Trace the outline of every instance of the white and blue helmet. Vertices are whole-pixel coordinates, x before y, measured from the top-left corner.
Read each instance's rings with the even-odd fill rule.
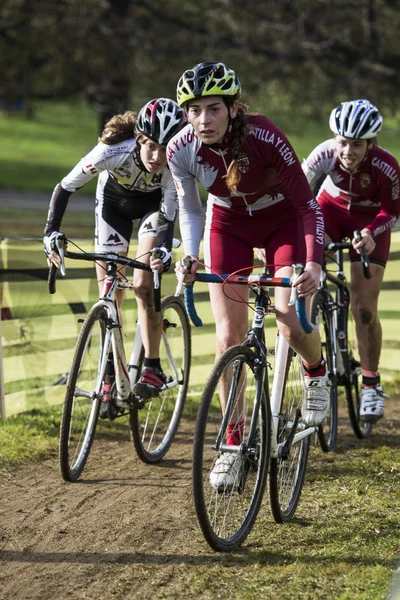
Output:
[[[343,102],[332,111],[329,120],[329,127],[334,133],[350,139],[373,139],[381,130],[383,119],[377,107],[373,105],[366,99],[359,99],[357,100]]]

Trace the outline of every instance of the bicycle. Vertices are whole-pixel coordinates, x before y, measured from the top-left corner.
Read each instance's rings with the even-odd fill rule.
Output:
[[[361,439],[370,437],[373,424],[360,420],[360,407],[361,403],[360,384],[361,371],[354,326],[350,304],[350,292],[344,270],[344,262],[343,251],[352,248],[351,242],[329,242],[324,245],[325,250],[336,264],[336,274],[328,271],[326,255],[324,261],[319,288],[313,298],[311,306],[311,321],[319,327],[323,349],[327,365],[327,370],[331,384],[331,396],[330,411],[326,420],[319,428],[318,435],[321,448],[327,452],[336,450],[337,442],[338,414],[338,386],[344,386],[351,426],[356,436]],[[360,247],[360,260],[362,261],[364,277],[370,278],[369,258]],[[361,239],[360,231],[354,231],[354,238]],[[332,284],[334,289],[333,296],[327,284]],[[335,259],[331,254],[335,252]]]
[[[74,252],[65,249],[66,238],[58,236],[56,243],[61,257],[60,273],[65,276],[64,257],[77,260],[105,262],[107,266],[103,294],[87,313],[78,337],[67,382],[61,423],[59,452],[61,474],[65,481],[76,482],[86,465],[94,437],[101,403],[104,399],[107,363],[112,352],[115,380],[112,384],[107,411],[109,420],[128,415],[132,440],[139,458],[146,463],[160,462],[170,448],[179,425],[187,391],[191,359],[191,344],[190,325],[182,301],[174,296],[161,297],[158,272],[154,272],[155,297],[155,308],[163,313],[160,352],[161,365],[167,380],[159,395],[145,403],[133,394],[132,389],[141,373],[144,355],[139,322],[137,326],[129,364],[126,359],[119,312],[115,299],[116,289],[132,287],[120,273],[121,265],[151,272],[150,265],[112,252],[106,254],[98,253]],[[49,272],[49,291],[54,294],[55,286],[56,268],[52,265]]]
[[[270,482],[269,490],[272,514],[278,523],[291,520],[298,504],[303,486],[307,463],[310,438],[319,427],[308,427],[301,420],[301,406],[304,395],[302,361],[282,336],[278,336],[274,349],[268,350],[265,343],[264,322],[266,315],[276,312],[266,287],[292,287],[291,279],[269,277],[266,267],[261,275],[196,273],[196,281],[225,284],[229,282],[248,286],[255,295],[254,315],[251,328],[242,344],[230,348],[217,360],[207,381],[201,399],[196,422],[193,452],[193,489],[195,508],[200,527],[207,542],[215,551],[232,551],[243,543],[252,529],[262,502],[269,468]],[[211,484],[210,475],[217,460],[222,456],[240,456],[234,484],[229,486]],[[304,330],[309,334],[313,328],[306,318],[304,298],[295,300],[296,288],[292,288],[291,303],[295,302],[299,320]],[[192,286],[185,286],[186,309],[195,327],[202,324],[195,309]],[[240,439],[236,445],[228,445],[226,438],[230,422],[241,423]],[[270,399],[268,380],[269,355],[275,354],[275,369]],[[226,402],[221,421],[220,395],[223,389]],[[295,278],[301,273],[302,265],[295,265]]]

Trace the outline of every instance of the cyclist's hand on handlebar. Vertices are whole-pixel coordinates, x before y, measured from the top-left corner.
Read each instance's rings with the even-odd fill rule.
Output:
[[[47,262],[50,267],[53,263],[58,269],[61,264],[61,259],[56,244],[56,240],[60,233],[56,231],[49,233],[43,237],[44,249],[47,258]]]
[[[315,293],[318,288],[321,271],[321,265],[313,262],[306,263],[306,265],[302,274],[298,277],[293,285],[295,287],[297,287],[298,293],[300,298],[309,296]]]
[[[150,258],[150,266],[153,271],[167,272],[171,265],[172,257],[172,253],[164,247],[160,247],[158,248],[154,248],[151,253]]]
[[[190,285],[195,279],[195,275],[197,270],[198,264],[198,257],[194,255],[190,255],[183,258],[176,262],[175,267],[175,272],[178,279],[183,275],[183,283]]]
[[[359,241],[355,236],[352,240],[353,249],[357,250],[362,247],[366,255],[370,255],[374,251],[376,244],[370,230],[365,228],[360,231],[362,237]]]

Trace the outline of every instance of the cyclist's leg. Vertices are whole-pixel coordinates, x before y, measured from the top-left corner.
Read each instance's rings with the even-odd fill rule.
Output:
[[[99,186],[96,199],[95,214],[95,251],[103,253],[111,252],[117,252],[122,255],[126,256],[129,246],[129,242],[132,231],[132,222],[119,212],[118,207],[109,201],[107,194],[105,194],[102,186]],[[109,404],[115,379],[115,371],[112,351],[110,352],[107,364],[104,382],[103,399],[100,408],[100,418],[108,418],[109,414]],[[99,261],[96,265],[96,273],[99,290],[99,296],[101,297],[103,293],[103,287],[106,274],[106,264]],[[123,290],[116,290],[116,300],[118,309],[122,308]],[[119,315],[120,323],[122,326],[122,313],[119,309]],[[121,276],[125,269],[121,267]]]
[[[384,394],[380,383],[379,362],[382,344],[382,331],[378,313],[378,300],[384,276],[384,268],[381,264],[370,263],[371,279],[366,279],[362,272],[362,266],[360,262],[352,262],[351,267],[350,301],[356,329],[356,334],[360,359],[363,382],[361,393],[362,397],[360,412],[360,417],[366,420],[376,421],[383,416],[384,408]]]
[[[204,243],[205,261],[215,273],[231,273],[246,266],[250,270],[253,263],[253,247],[242,236],[241,223],[233,218],[230,227],[226,227],[226,219],[230,217],[217,207],[213,207],[213,218],[207,220]],[[248,303],[249,292],[246,286],[232,286],[226,287],[219,284],[210,284],[209,289],[211,306],[216,326],[216,355],[218,360],[229,348],[242,343],[248,330]],[[246,370],[239,364],[230,364],[218,380],[218,394],[222,414],[225,414],[230,400],[229,415],[226,431],[226,444],[239,447],[243,440],[245,421],[245,399],[247,379]],[[227,453],[220,456],[214,466],[210,478],[216,476],[220,482],[230,479],[238,468],[240,458],[238,454]]]
[[[143,374],[133,389],[134,393],[144,399],[148,399],[161,390],[165,382],[160,363],[160,343],[162,331],[162,312],[155,312],[154,303],[153,274],[148,272],[136,269],[134,273],[133,283],[138,307],[138,313],[144,350]],[[149,265],[150,259],[150,250],[158,244],[156,235],[157,229],[158,211],[153,211],[144,217],[139,228],[137,258]]]
[[[371,371],[378,371],[379,362],[382,342],[382,331],[380,321],[378,315],[378,300],[383,281],[384,269],[382,265],[370,263],[370,267],[371,279],[366,279],[363,274],[361,262],[352,262],[351,267],[350,300],[351,307],[355,321],[357,334],[358,346],[362,368]]]
[[[126,256],[129,248],[129,242],[132,232],[132,221],[123,214],[121,212],[114,202],[109,199],[107,193],[102,186],[98,186],[95,209],[95,252],[117,252],[122,255]],[[96,272],[99,290],[99,296],[102,296],[104,277],[105,279],[106,269],[105,263],[96,263]],[[118,307],[121,307],[123,295],[123,290],[117,290],[116,297]],[[121,274],[125,270],[121,268]]]

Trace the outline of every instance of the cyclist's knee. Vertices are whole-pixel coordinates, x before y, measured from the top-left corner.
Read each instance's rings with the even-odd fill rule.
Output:
[[[146,282],[142,282],[139,286],[134,283],[134,290],[136,299],[147,305],[153,305],[153,287]]]
[[[241,330],[241,328],[235,328],[219,328],[216,333],[217,349],[220,354],[231,347],[242,343],[245,337],[247,330]]]

